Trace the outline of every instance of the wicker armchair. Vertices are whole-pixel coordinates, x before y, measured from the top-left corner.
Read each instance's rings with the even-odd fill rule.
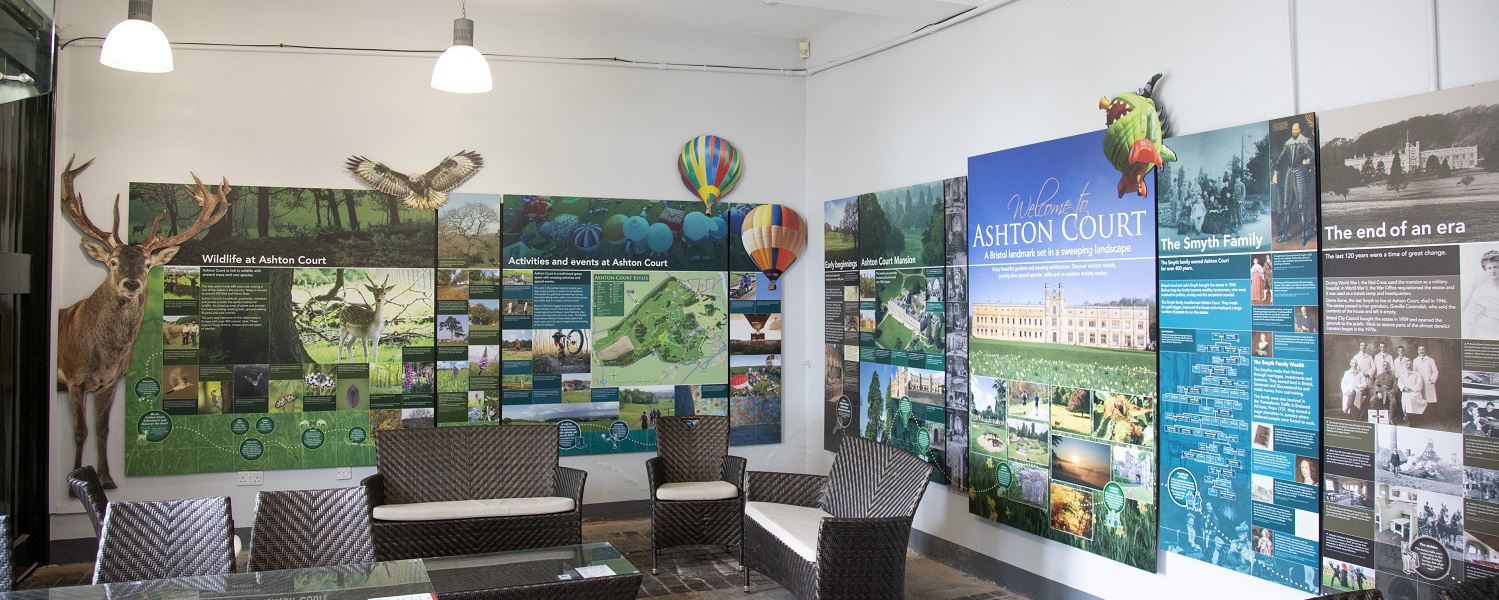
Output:
[[[83,466],[70,472],[67,476],[67,481],[72,494],[77,497],[84,507],[94,527],[96,537],[102,535],[102,529],[108,502],[104,489],[93,466]]]
[[[230,501],[227,497],[147,502],[112,502],[105,518],[94,573],[93,584],[191,576],[228,574],[233,572],[234,562],[231,533],[233,529]]]
[[[0,515],[0,592],[12,591],[14,585],[13,576],[13,568],[12,543],[9,528],[9,515]]]
[[[1369,589],[1331,594],[1308,599],[1309,600],[1383,600],[1383,594],[1377,589]]]
[[[257,497],[247,569],[252,572],[258,571],[309,568],[374,562],[370,512],[366,490],[362,486],[347,488],[260,492]]]
[[[1439,595],[1440,600],[1488,600],[1499,597],[1499,577],[1490,577],[1463,582],[1445,589],[1440,590]]]
[[[376,431],[378,473],[363,480],[372,511],[372,531],[376,561],[481,553],[577,544],[581,541],[581,503],[587,472],[558,465],[558,426],[502,425]]]
[[[656,562],[660,549],[684,545],[719,545],[727,547],[741,547],[744,499],[742,495],[746,459],[728,455],[729,439],[728,418],[723,416],[699,416],[695,417],[663,417],[656,421],[658,456],[648,460],[646,464],[652,502],[652,573],[656,573]]]
[[[927,486],[932,467],[925,459],[894,447],[857,437],[845,437],[828,476],[762,472],[749,472],[743,536],[744,588],[749,591],[749,569],[757,570],[787,588],[796,598],[903,598],[906,552],[914,512]]]

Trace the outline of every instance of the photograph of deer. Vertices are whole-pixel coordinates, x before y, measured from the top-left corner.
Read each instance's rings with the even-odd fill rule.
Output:
[[[272,331],[272,362],[319,363],[350,363],[401,362],[403,346],[432,346],[434,342],[434,288],[430,269],[297,268],[273,270],[289,273],[284,288],[277,285],[277,277],[272,278],[272,304],[284,303],[291,327],[277,322],[268,323],[272,328],[286,329],[282,334]],[[289,352],[277,351],[278,337],[293,337],[281,345],[298,347]]]
[[[89,257],[107,267],[106,279],[87,297],[58,312],[58,388],[66,390],[74,429],[75,453],[74,469],[82,466],[83,448],[89,433],[86,417],[88,395],[94,395],[94,422],[97,463],[95,467],[106,490],[116,488],[107,459],[110,414],[119,380],[126,373],[142,320],[146,297],[146,277],[151,268],[167,264],[178,254],[180,245],[213,226],[228,213],[230,188],[226,179],[216,188],[207,187],[193,174],[196,187],[184,186],[199,208],[194,222],[180,229],[173,221],[170,235],[158,237],[161,222],[169,215],[164,211],[156,216],[149,227],[142,228],[140,242],[126,244],[120,237],[119,197],[116,198],[112,228],[106,231],[92,223],[84,210],[82,196],[76,191],[75,178],[92,164],[91,160],[74,169],[71,157],[61,177],[60,203],[64,216],[85,235],[82,244]]]

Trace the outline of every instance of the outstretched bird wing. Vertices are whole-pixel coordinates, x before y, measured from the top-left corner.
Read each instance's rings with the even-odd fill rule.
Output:
[[[413,194],[413,187],[411,179],[405,174],[394,171],[382,163],[359,156],[351,156],[346,163],[347,168],[358,178],[378,191],[398,197],[404,198]]]
[[[446,158],[438,165],[426,173],[424,177],[432,189],[443,192],[450,191],[460,185],[475,174],[483,165],[483,159],[477,152],[469,151],[462,151],[454,155]]]

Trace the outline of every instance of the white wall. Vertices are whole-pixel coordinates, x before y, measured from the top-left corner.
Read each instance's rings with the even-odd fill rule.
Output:
[[[1019,0],[977,18],[894,49],[811,76],[807,90],[807,195],[809,206],[831,199],[965,174],[969,156],[1103,128],[1097,97],[1142,86],[1155,71],[1168,74],[1158,89],[1179,134],[1203,131],[1310,110],[1324,110],[1432,90],[1430,6],[1426,2],[1325,0],[1295,2],[1297,54],[1292,57],[1290,1],[1204,2],[1149,0],[1127,3],[1073,0]],[[1112,600],[1204,597],[1253,599],[1304,598],[1307,594],[1171,554],[1160,553],[1159,574],[1149,574],[970,515],[966,497],[932,485],[919,511],[916,528],[1089,593]],[[1437,14],[1441,83],[1448,86],[1499,79],[1499,4],[1482,0],[1441,0]],[[825,471],[833,456],[812,445],[812,472]],[[814,227],[807,255],[821,255],[821,227]],[[820,386],[810,378],[800,395],[816,399]],[[820,299],[817,289],[797,288],[811,303]],[[1293,94],[1293,74],[1299,75],[1299,94]]]
[[[97,45],[78,43],[59,55],[57,151],[59,169],[71,154],[99,159],[77,182],[96,223],[108,224],[110,200],[132,181],[185,181],[191,172],[240,185],[360,187],[341,165],[355,152],[415,171],[463,148],[480,151],[487,167],[461,188],[461,192],[577,195],[691,200],[674,167],[682,143],[703,132],[731,139],[745,156],[745,176],[729,200],[767,203],[802,198],[804,186],[805,81],[802,77],[638,69],[491,61],[496,91],[472,96],[435,92],[428,84],[434,57],[176,49],[176,71],[163,75],[128,73],[99,66]],[[444,48],[449,44],[456,3],[349,0],[309,3],[279,0],[272,2],[157,2],[155,19],[173,41],[277,42],[371,47]],[[470,8],[481,51],[562,56],[604,55],[681,62],[799,66],[795,43],[782,39]],[[110,499],[157,499],[230,494],[239,526],[249,526],[256,490],[350,486],[374,468],[356,468],[354,481],[338,481],[332,468],[266,472],[264,487],[235,487],[233,473],[123,478],[122,407],[116,402],[109,460],[119,485]],[[93,534],[62,481],[75,455],[64,393],[51,399],[53,539],[87,537]],[[586,503],[647,499],[643,454],[563,458],[563,464],[589,471]],[[83,254],[77,230],[59,215],[56,226],[54,302],[60,308],[88,295],[103,277],[103,269]],[[783,420],[784,445],[735,448],[756,469],[805,471],[807,429],[821,426],[792,410]],[[62,39],[102,35],[125,14],[123,1],[62,0],[57,7]],[[803,364],[811,355],[807,349],[788,343],[786,365]],[[804,371],[788,367],[785,381],[796,389],[806,387]],[[820,317],[788,318],[788,332],[809,325],[820,328]],[[819,279],[792,277],[791,287],[806,285]],[[93,464],[93,440],[85,447],[85,462]]]

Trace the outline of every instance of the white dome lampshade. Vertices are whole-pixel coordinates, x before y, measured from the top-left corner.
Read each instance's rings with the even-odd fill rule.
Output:
[[[484,93],[492,90],[492,80],[488,63],[481,53],[472,45],[473,37],[473,20],[461,18],[454,21],[454,44],[440,55],[434,67],[431,82],[432,87],[438,90],[455,93]]]
[[[122,70],[150,73],[163,73],[172,71],[174,67],[172,52],[168,40],[161,30],[151,22],[153,0],[130,0],[128,18],[111,29],[103,42],[100,57],[100,64]]]

